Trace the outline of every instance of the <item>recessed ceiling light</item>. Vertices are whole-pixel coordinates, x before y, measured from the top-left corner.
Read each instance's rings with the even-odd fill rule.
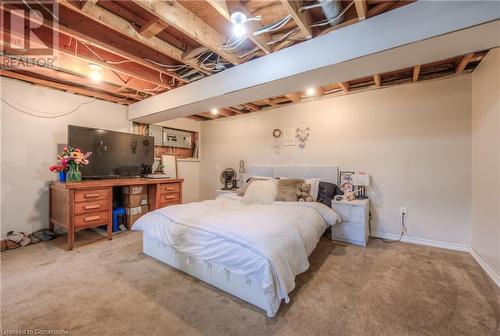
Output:
[[[306,95],[309,96],[313,96],[315,93],[315,89],[313,88],[308,88],[306,91]]]
[[[215,108],[214,107],[211,111],[212,116],[213,115],[217,115],[218,114],[218,110]]]

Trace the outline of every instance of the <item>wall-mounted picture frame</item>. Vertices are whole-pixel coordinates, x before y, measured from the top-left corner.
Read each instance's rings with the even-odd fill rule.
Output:
[[[354,171],[340,171],[339,174],[339,186],[341,190],[345,193],[352,192],[354,191],[354,187],[352,181],[352,175],[356,174],[355,173]]]
[[[285,128],[283,134],[283,146],[294,146],[296,145],[295,128]]]

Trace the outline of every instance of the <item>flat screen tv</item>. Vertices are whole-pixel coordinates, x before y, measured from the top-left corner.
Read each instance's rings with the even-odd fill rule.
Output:
[[[68,144],[73,147],[80,148],[82,152],[93,152],[89,159],[90,163],[86,166],[82,166],[80,170],[84,179],[113,178],[140,176],[144,171],[143,167],[146,165],[151,166],[154,161],[154,139],[153,137],[127,133],[69,125],[68,126]]]

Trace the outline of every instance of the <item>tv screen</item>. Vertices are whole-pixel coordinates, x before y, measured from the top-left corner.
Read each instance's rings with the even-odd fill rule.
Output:
[[[127,133],[69,125],[68,128],[68,144],[75,148],[80,148],[82,152],[92,152],[88,165],[79,167],[83,177],[87,179],[96,178],[111,178],[131,176],[137,176],[141,174],[143,165],[152,165],[154,161],[154,139],[153,137]]]

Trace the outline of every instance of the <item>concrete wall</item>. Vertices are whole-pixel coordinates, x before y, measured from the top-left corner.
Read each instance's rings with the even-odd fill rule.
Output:
[[[203,142],[200,172],[200,191],[202,199],[213,198],[216,189],[220,188],[219,173],[226,167],[237,168],[239,160],[243,159],[248,165],[339,165],[342,170],[364,171],[371,174],[373,184],[369,190],[374,218],[373,231],[396,234],[400,233],[399,207],[408,207],[408,236],[469,246],[470,240],[471,118],[471,76],[466,76],[414,84],[291,105],[269,111],[202,123]],[[283,147],[277,155],[272,148],[272,132],[274,128],[296,127],[300,125],[310,126],[311,133],[305,149],[301,151],[296,147]]]
[[[487,264],[496,275],[497,281],[500,287],[500,48],[489,52],[486,57],[472,75],[472,197],[471,218],[472,228],[472,240],[471,245],[474,250]]]

